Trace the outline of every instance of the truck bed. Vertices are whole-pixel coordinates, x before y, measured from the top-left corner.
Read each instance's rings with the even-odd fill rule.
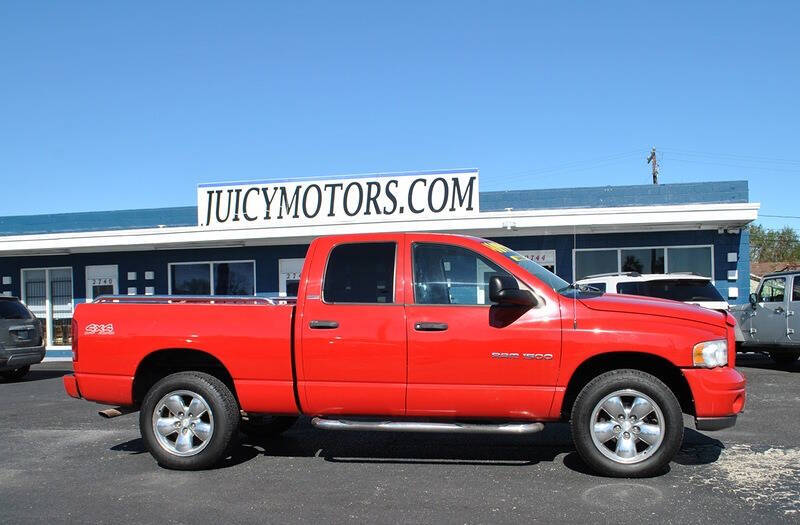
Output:
[[[80,333],[75,333],[75,375],[83,396],[102,403],[128,405],[137,404],[137,385],[133,385],[138,367],[156,364],[161,369],[177,364],[193,350],[203,352],[207,364],[216,362],[228,371],[237,397],[243,411],[292,414],[298,412],[294,390],[292,360],[292,324],[294,313],[294,300],[246,297],[186,296],[144,297],[104,296],[91,303],[78,305],[74,317],[75,326],[80,328]]]

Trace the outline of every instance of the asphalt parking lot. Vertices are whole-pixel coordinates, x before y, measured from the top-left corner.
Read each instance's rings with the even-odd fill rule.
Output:
[[[573,449],[566,425],[549,425],[544,432],[529,437],[367,433],[339,433],[312,429],[305,419],[280,438],[260,442],[244,441],[222,467],[206,472],[177,472],[159,468],[142,446],[135,413],[106,421],[97,415],[98,405],[72,399],[64,394],[60,377],[71,369],[69,362],[37,365],[23,382],[0,384],[0,521],[5,523],[50,522],[210,523],[237,522],[432,522],[447,523],[552,522],[616,523],[654,520],[665,523],[749,523],[800,522],[800,362],[788,370],[777,370],[766,357],[740,357],[739,365],[749,381],[747,407],[735,428],[715,433],[698,433],[688,419],[682,451],[664,476],[643,480],[611,480],[589,473]]]

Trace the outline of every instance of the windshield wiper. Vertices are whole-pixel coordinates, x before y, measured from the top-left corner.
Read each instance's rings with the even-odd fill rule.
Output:
[[[576,282],[574,282],[556,291],[559,293],[565,293],[574,290],[578,292],[600,294],[604,294],[605,292],[586,284],[579,284]]]

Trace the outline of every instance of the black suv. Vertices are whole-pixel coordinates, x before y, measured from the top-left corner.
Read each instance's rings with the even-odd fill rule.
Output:
[[[43,333],[41,321],[34,316],[16,297],[0,296],[0,377],[11,380],[19,379],[28,373],[31,365],[41,362],[45,355],[45,345],[43,341]]]

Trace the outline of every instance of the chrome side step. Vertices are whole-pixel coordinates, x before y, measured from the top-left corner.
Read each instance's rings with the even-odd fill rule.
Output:
[[[312,425],[318,428],[329,430],[382,431],[403,432],[456,433],[489,434],[509,434],[516,435],[540,432],[544,427],[543,423],[535,422],[528,423],[516,422],[510,422],[497,424],[491,423],[430,422],[426,421],[377,421],[338,419],[315,417],[311,421]]]

